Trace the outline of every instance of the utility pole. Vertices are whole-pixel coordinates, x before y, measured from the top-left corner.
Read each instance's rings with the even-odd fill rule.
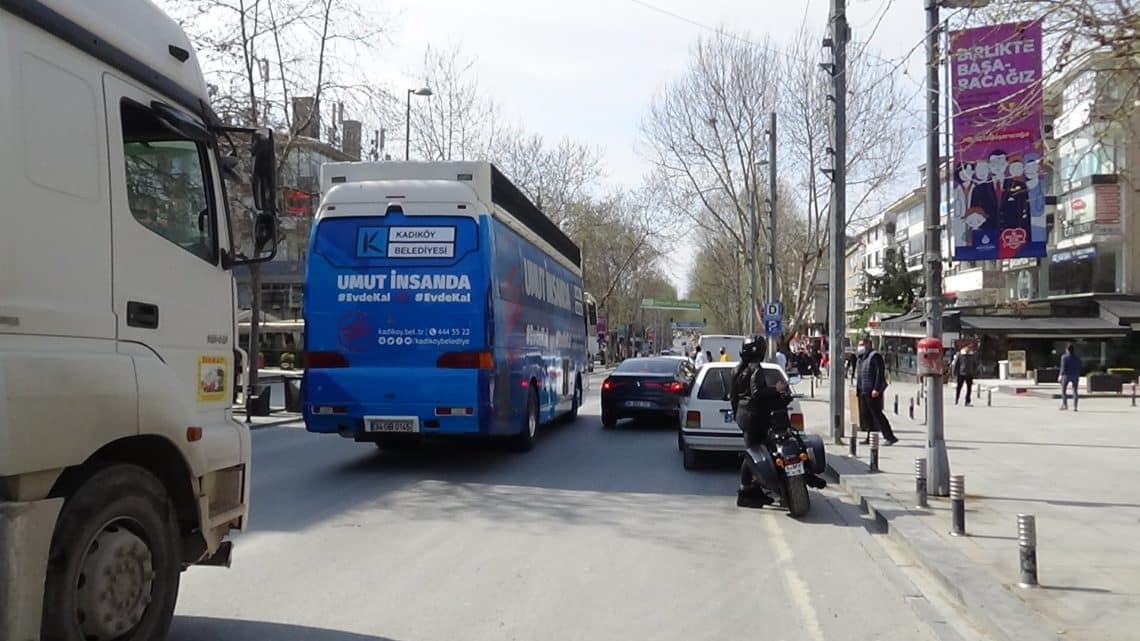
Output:
[[[755,328],[758,291],[757,262],[758,246],[758,199],[756,175],[758,166],[753,165],[749,174],[752,178],[749,188],[749,203],[750,223],[747,261],[749,269],[750,287],[748,310],[748,323],[745,327],[745,335],[752,335]]]
[[[846,45],[850,34],[845,14],[845,0],[832,0],[831,19],[832,25],[830,42],[825,41],[825,46],[830,44],[834,59],[829,67],[833,81],[834,120],[832,130],[832,149],[834,156],[834,168],[831,174],[832,184],[830,210],[830,312],[829,335],[831,432],[834,442],[839,443],[843,435],[844,397],[845,382],[843,345],[845,336],[845,301],[846,189]]]
[[[778,300],[776,273],[777,239],[777,161],[776,157],[777,125],[777,112],[771,112],[769,130],[769,156],[768,160],[769,180],[769,235],[768,270],[768,302],[773,302]],[[769,360],[775,360],[777,338],[768,342]]]
[[[925,239],[927,336],[937,338],[940,345],[943,338],[942,300],[943,296],[940,199],[939,118],[939,57],[940,35],[939,0],[926,0],[926,38],[927,106]],[[940,374],[925,377],[927,395],[928,485],[930,493],[937,496],[949,496],[950,470],[944,434],[944,416],[942,378]]]

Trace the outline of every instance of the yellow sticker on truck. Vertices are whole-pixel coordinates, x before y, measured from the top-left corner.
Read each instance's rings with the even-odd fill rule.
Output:
[[[198,387],[197,398],[198,402],[211,402],[226,401],[229,391],[227,383],[228,357],[217,355],[201,355],[198,360]]]

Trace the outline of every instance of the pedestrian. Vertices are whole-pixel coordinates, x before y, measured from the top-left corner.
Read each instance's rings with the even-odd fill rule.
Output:
[[[728,353],[726,349],[722,346],[719,353],[719,358],[720,362],[730,362],[730,358]]]
[[[1072,385],[1073,397],[1073,412],[1078,411],[1079,393],[1079,381],[1083,367],[1081,360],[1074,352],[1074,345],[1070,343],[1061,357],[1060,362],[1060,372],[1058,380],[1062,389],[1062,403],[1059,410],[1067,410],[1068,395],[1067,390],[1070,384]]]
[[[855,383],[858,365],[858,357],[856,353],[849,353],[845,355],[845,373],[850,379],[851,383]]]
[[[956,379],[955,405],[959,403],[963,384],[966,388],[965,406],[971,406],[972,387],[977,369],[976,356],[971,345],[967,345],[956,354],[950,366],[951,372]]]
[[[699,346],[698,346],[695,352],[695,366],[699,368],[708,362],[709,360],[706,356],[707,352],[701,350]]]
[[[782,349],[776,351],[775,358],[776,358],[776,362],[786,373],[787,369],[787,358]]]
[[[887,385],[884,359],[881,354],[874,350],[869,336],[860,342],[856,389],[859,408],[860,425],[864,432],[879,431],[885,439],[885,445],[890,446],[898,441],[884,412],[884,395]],[[864,443],[869,442],[869,438],[864,438]]]

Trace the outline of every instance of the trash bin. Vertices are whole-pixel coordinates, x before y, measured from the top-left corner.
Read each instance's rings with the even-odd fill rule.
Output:
[[[257,393],[250,396],[247,403],[249,415],[254,416],[268,416],[270,413],[271,388],[267,385],[260,385],[256,390]]]
[[[301,378],[285,378],[284,383],[285,409],[287,412],[300,413],[302,409]]]
[[[1010,363],[1007,359],[998,361],[999,368],[999,380],[1008,380],[1010,376]]]

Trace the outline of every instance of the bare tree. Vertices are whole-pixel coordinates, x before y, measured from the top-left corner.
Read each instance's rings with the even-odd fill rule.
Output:
[[[824,172],[835,162],[829,148],[831,119],[830,84],[817,65],[822,62],[813,34],[802,28],[798,38],[787,47],[783,72],[784,91],[781,99],[780,158],[781,181],[778,218],[782,254],[776,258],[783,299],[788,302],[788,326],[794,333],[813,310],[813,283],[826,262],[829,242],[829,204],[833,183]],[[904,112],[908,99],[894,75],[886,75],[861,45],[853,49],[865,53],[848,59],[848,132],[847,181],[848,201],[846,227],[859,228],[886,206],[912,146],[919,137],[915,122],[906,118]]]
[[[494,102],[481,94],[475,67],[475,60],[464,55],[458,46],[447,49],[439,49],[428,46],[424,53],[422,84],[433,92],[422,104],[413,104],[411,113],[413,145],[421,157],[430,160],[459,160],[485,157],[493,146],[499,121],[498,110]],[[392,117],[394,122],[403,122],[406,115],[404,101],[398,105],[399,114]]]

